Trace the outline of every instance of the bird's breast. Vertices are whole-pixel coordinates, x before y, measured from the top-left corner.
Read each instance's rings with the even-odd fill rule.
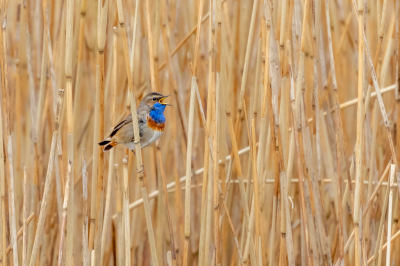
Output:
[[[158,123],[155,121],[149,116],[148,115],[147,122],[147,126],[151,129],[157,131],[164,131],[165,125],[165,123]]]

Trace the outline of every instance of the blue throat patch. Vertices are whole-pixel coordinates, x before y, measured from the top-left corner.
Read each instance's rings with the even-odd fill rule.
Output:
[[[159,124],[161,124],[165,123],[165,119],[164,112],[166,105],[160,104],[161,103],[157,103],[153,105],[153,107],[150,112],[150,116],[153,121]]]

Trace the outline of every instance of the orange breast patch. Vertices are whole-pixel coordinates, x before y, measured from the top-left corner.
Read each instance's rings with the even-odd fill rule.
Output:
[[[148,116],[147,123],[148,127],[152,129],[153,130],[160,131],[164,131],[165,125],[165,123],[159,124],[154,121],[154,120],[149,117]]]

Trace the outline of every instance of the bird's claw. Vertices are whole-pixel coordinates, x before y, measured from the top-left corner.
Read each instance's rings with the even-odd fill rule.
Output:
[[[136,167],[137,173],[141,173],[144,172],[144,168],[143,163],[140,167],[140,169],[137,169]]]

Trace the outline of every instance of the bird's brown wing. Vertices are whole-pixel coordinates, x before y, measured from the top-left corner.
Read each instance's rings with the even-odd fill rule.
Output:
[[[113,131],[111,132],[110,137],[113,137],[123,126],[132,122],[132,116],[130,113],[127,117],[114,127]]]

